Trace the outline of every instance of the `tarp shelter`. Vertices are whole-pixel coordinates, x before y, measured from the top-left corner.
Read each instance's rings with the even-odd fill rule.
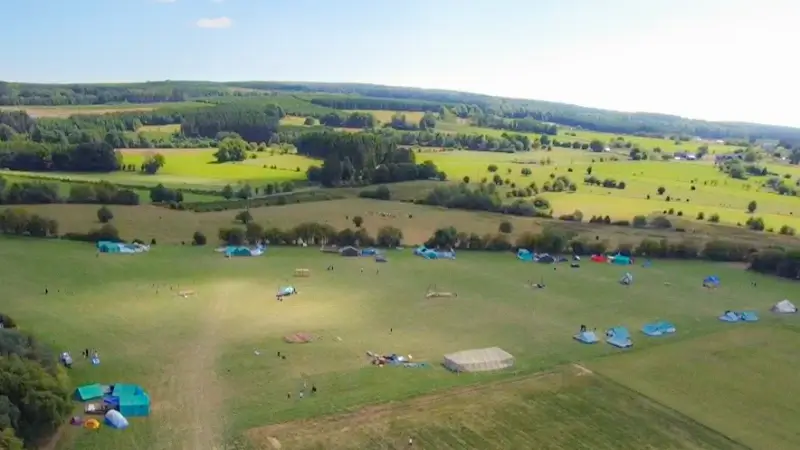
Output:
[[[703,287],[718,287],[720,283],[720,279],[716,276],[709,276],[703,279]]]
[[[431,249],[422,246],[414,249],[414,254],[422,257],[429,260],[438,259],[455,259],[455,252],[451,251],[443,251]]]
[[[590,259],[594,262],[605,263],[607,262],[607,258],[602,255],[592,255]]]
[[[659,336],[675,333],[677,328],[672,324],[668,322],[664,321],[658,321],[651,323],[647,324],[642,328],[642,332],[648,336],[654,337]]]
[[[742,321],[749,322],[755,322],[759,320],[757,313],[753,311],[744,311],[739,314]]]
[[[797,307],[791,302],[787,298],[774,305],[771,309],[772,312],[780,314],[786,314],[797,313],[798,311]]]
[[[82,386],[76,389],[75,394],[76,399],[83,402],[104,397],[104,390],[102,385],[98,384],[91,384]]]
[[[520,260],[525,262],[529,262],[533,260],[533,255],[529,250],[525,249],[518,249],[516,257]]]
[[[118,429],[123,429],[127,428],[129,424],[127,420],[121,412],[115,410],[111,410],[106,413],[105,418],[105,423],[113,428]]]
[[[352,246],[347,246],[345,247],[344,247],[339,250],[339,254],[342,256],[351,257],[356,257],[360,255],[360,250]]]
[[[476,372],[498,370],[504,369],[513,366],[514,362],[514,357],[507,352],[497,347],[476,349],[462,351],[445,355],[444,358],[444,366],[452,371],[459,372]]]
[[[371,248],[368,248],[361,250],[361,256],[373,256],[378,254],[379,253],[377,249]]]
[[[574,339],[582,343],[587,344],[594,344],[600,341],[594,332],[595,331],[582,331],[573,336]]]
[[[624,327],[618,326],[607,330],[606,335],[606,342],[611,345],[620,348],[627,348],[632,346],[632,342],[629,331]]]
[[[142,244],[128,244],[119,242],[103,241],[98,241],[96,245],[98,251],[102,253],[112,253],[129,254],[148,252],[150,247]]]
[[[621,265],[629,265],[632,263],[630,257],[622,255],[616,255],[611,258],[611,262],[614,264]]]
[[[719,320],[726,322],[737,322],[741,319],[738,313],[731,311],[726,311],[726,312],[719,316]]]

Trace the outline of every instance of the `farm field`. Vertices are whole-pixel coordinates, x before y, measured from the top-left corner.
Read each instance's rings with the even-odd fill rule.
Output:
[[[562,140],[576,141],[588,143],[596,139],[606,143],[621,137],[626,141],[638,146],[643,150],[649,152],[656,148],[660,148],[664,153],[673,153],[679,151],[695,152],[700,146],[704,145],[708,146],[709,155],[730,153],[741,147],[724,145],[715,141],[703,140],[696,140],[682,141],[676,144],[673,140],[667,139],[635,136],[631,135],[617,135],[610,133],[597,132],[570,128],[569,127],[559,126],[559,131],[557,139]]]
[[[510,254],[461,253],[456,261],[425,261],[405,251],[388,252],[390,263],[378,266],[370,259],[325,255],[314,249],[270,248],[264,257],[226,259],[208,247],[156,246],[146,255],[97,255],[91,245],[70,242],[3,238],[0,253],[6,272],[4,311],[49,342],[76,355],[86,345],[97,349],[103,361],[97,368],[79,360],[71,373],[73,384],[127,382],[143,385],[153,399],[152,416],[133,420],[128,430],[65,428],[58,449],[211,448],[273,448],[275,440],[285,443],[282,448],[400,448],[410,434],[419,448],[575,448],[580,441],[602,449],[681,448],[743,448],[763,443],[799,445],[798,436],[787,433],[766,442],[760,420],[780,394],[779,410],[788,424],[800,419],[797,383],[782,383],[794,366],[779,367],[778,359],[800,342],[800,335],[790,330],[792,318],[772,317],[765,311],[793,291],[792,282],[747,273],[727,264],[657,261],[648,269],[587,263],[580,269],[551,270],[551,266],[519,262]],[[699,381],[716,379],[734,397],[724,405],[748,405],[758,417],[752,424],[727,412],[711,419],[696,412],[702,405],[680,409],[687,392],[670,403],[642,397],[633,390],[656,389],[666,383],[679,394],[688,375]],[[443,354],[462,349],[499,346],[516,356],[515,368],[497,373],[455,375],[438,366]],[[599,330],[621,324],[632,330],[635,347],[623,352],[605,344],[584,347],[570,339],[581,323]],[[430,368],[379,368],[369,364],[365,351],[411,354],[415,361],[432,363]],[[750,356],[756,347],[771,355],[735,370],[735,378],[703,361],[711,355],[722,359]],[[658,319],[674,321],[679,333],[663,339],[646,339],[636,331],[645,323]],[[755,309],[763,315],[760,323],[729,325],[714,318],[725,309]],[[302,331],[318,338],[305,345],[284,343],[283,336]],[[703,275],[718,274],[723,285],[713,293],[699,287]],[[291,283],[300,293],[282,302],[275,302],[274,291]],[[457,298],[425,299],[429,286],[459,294]],[[629,288],[617,284],[622,269],[633,272],[637,279]],[[547,281],[546,295],[525,285],[531,279]],[[297,395],[305,381],[319,390],[301,400]],[[690,374],[669,361],[699,361]],[[292,278],[296,266],[311,269],[311,278]],[[728,337],[737,326],[756,340]],[[191,289],[197,294],[183,299],[177,291]],[[590,369],[572,368],[574,362]],[[335,272],[323,270],[333,263]]]
[[[169,108],[194,107],[203,106],[203,103],[189,102],[176,102],[172,103],[164,102],[165,103],[142,104],[117,104],[95,105],[76,105],[54,106],[29,106],[25,105],[13,106],[0,106],[0,110],[12,111],[15,110],[22,110],[26,112],[30,115],[37,118],[64,118],[73,115],[99,115],[109,113],[148,111],[156,109]]]
[[[671,161],[628,161],[613,153],[598,154],[584,151],[559,149],[548,152],[540,151],[523,154],[459,151],[418,153],[418,161],[431,160],[453,180],[460,180],[467,175],[473,183],[485,178],[490,181],[494,174],[486,170],[489,165],[497,166],[497,174],[523,188],[535,181],[540,190],[551,177],[566,176],[577,185],[577,193],[541,193],[552,202],[555,215],[568,214],[577,209],[588,215],[608,215],[617,220],[631,220],[634,215],[660,214],[671,209],[688,219],[694,219],[701,211],[706,219],[715,213],[719,214],[720,222],[730,224],[744,223],[751,215],[746,211],[750,201],[756,201],[758,206],[754,216],[763,218],[768,227],[779,228],[784,224],[800,229],[800,201],[795,197],[778,195],[760,187],[767,177],[753,177],[746,181],[732,179],[707,162]],[[601,180],[610,178],[626,184],[625,190],[585,185],[583,181],[590,166],[592,175]],[[800,179],[800,171],[785,166],[779,173],[787,173]],[[532,173],[529,177],[521,174],[523,168],[531,169]],[[665,187],[664,195],[657,194],[659,187]],[[616,156],[618,161],[610,160]]]
[[[702,242],[712,238],[724,238],[744,242],[752,242],[757,248],[764,244],[783,245],[795,243],[795,238],[773,234],[758,233],[733,227],[700,224],[696,229],[690,229],[691,234],[660,230],[583,224],[431,207],[402,202],[389,202],[358,198],[254,208],[249,209],[255,222],[265,227],[291,228],[303,222],[327,223],[337,229],[353,228],[352,217],[361,216],[364,221],[362,227],[374,237],[382,226],[394,226],[404,233],[404,243],[408,245],[423,244],[438,228],[454,226],[460,231],[482,235],[497,233],[500,224],[504,221],[510,222],[514,229],[508,238],[513,242],[521,234],[527,232],[540,232],[546,225],[573,231],[585,237],[606,239],[612,245],[622,242],[637,244],[646,237],[663,238],[676,241],[689,240]],[[199,230],[211,239],[217,235],[219,229],[242,224],[234,220],[237,210],[197,213],[189,211],[173,210],[150,205],[130,206],[110,205],[115,217],[113,222],[124,239],[138,238],[148,241],[154,237],[161,243],[189,242],[193,233]],[[84,232],[99,225],[96,218],[97,205],[23,205],[25,210],[59,220],[61,232]]]

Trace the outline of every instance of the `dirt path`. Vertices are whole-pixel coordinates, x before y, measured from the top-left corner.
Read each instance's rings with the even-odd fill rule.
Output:
[[[216,373],[216,360],[219,355],[222,338],[219,332],[219,319],[225,315],[225,309],[232,285],[221,283],[203,289],[202,297],[209,300],[198,304],[198,316],[186,320],[197,320],[201,328],[193,341],[181,350],[173,366],[165,369],[166,384],[171,393],[162,405],[153,405],[164,423],[159,438],[159,449],[171,449],[192,450],[203,449],[214,450],[222,448],[222,434],[224,430],[223,397],[223,382]]]

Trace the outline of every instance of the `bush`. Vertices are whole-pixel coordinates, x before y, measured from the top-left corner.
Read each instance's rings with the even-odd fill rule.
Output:
[[[511,222],[507,221],[504,221],[500,223],[499,228],[500,233],[509,234],[513,231],[513,226]]]
[[[796,230],[792,227],[787,225],[783,225],[780,229],[779,232],[781,235],[794,236],[796,232]]]
[[[354,216],[352,220],[353,224],[357,227],[355,228],[361,228],[362,225],[364,221],[362,217],[360,216]]]
[[[714,213],[709,217],[708,221],[714,223],[718,223],[720,222],[720,218],[719,214],[715,213]]]
[[[12,329],[17,327],[16,322],[9,316],[3,313],[0,313],[0,325],[3,325],[0,328],[7,329]]]
[[[633,218],[632,224],[634,228],[644,228],[647,226],[648,222],[646,216],[642,215],[638,215]]]
[[[658,196],[659,195],[663,195],[666,191],[665,187],[661,186],[657,189]]]
[[[652,219],[650,223],[652,227],[660,229],[668,229],[672,228],[672,224],[670,220],[664,216],[658,216]]]
[[[391,200],[391,192],[389,188],[385,186],[380,186],[374,189],[369,189],[363,190],[359,193],[359,197],[383,200]]]
[[[703,212],[699,212],[696,217],[697,220],[704,220],[705,216]]]
[[[385,226],[380,228],[377,234],[376,244],[381,247],[390,248],[394,248],[398,246],[402,243],[403,238],[403,234],[401,230],[397,228],[390,226]]]
[[[114,216],[111,210],[104,205],[97,210],[96,214],[99,222],[103,223],[107,223],[112,220]]]
[[[249,223],[254,219],[248,210],[244,210],[236,214],[235,219],[235,220],[240,222],[245,225]]]
[[[196,231],[193,235],[192,242],[193,245],[201,246],[206,245],[207,241],[207,239],[205,235],[201,232],[200,231]]]
[[[763,219],[759,217],[757,218],[750,217],[746,222],[746,226],[747,225],[749,229],[756,231],[762,231],[765,229],[765,225]]]

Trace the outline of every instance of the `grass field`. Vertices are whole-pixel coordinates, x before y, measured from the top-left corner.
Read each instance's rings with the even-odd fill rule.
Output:
[[[262,258],[227,259],[207,247],[157,246],[143,256],[97,255],[87,244],[39,240],[4,239],[0,249],[6,277],[3,311],[59,349],[97,348],[103,363],[96,368],[79,361],[71,373],[73,382],[130,382],[144,385],[153,399],[152,417],[133,420],[128,431],[64,429],[58,449],[105,449],[262,448],[335,449],[402,448],[410,435],[418,448],[680,449],[793,448],[800,444],[800,438],[779,425],[798,421],[800,408],[797,384],[784,382],[795,366],[780,360],[800,343],[791,318],[770,317],[765,310],[794,290],[792,282],[743,273],[740,268],[696,262],[657,262],[649,269],[634,268],[636,283],[625,289],[617,283],[621,268],[603,264],[586,264],[580,270],[552,270],[550,266],[520,263],[510,254],[461,253],[456,261],[424,261],[408,252],[392,251],[389,264],[375,266],[372,260],[324,255],[313,249],[272,249]],[[451,374],[437,365],[445,352],[498,345],[516,356],[515,369],[493,374]],[[626,353],[604,344],[581,346],[570,338],[582,322],[590,327],[629,326],[636,343]],[[378,368],[369,364],[364,351],[408,353],[433,365],[427,369]],[[729,326],[714,319],[722,310],[742,308],[760,310],[762,322]],[[645,339],[635,330],[656,318],[675,322],[679,334],[664,339]],[[423,293],[430,284],[460,294],[454,299],[425,300]],[[294,332],[310,333],[320,338],[306,345],[286,344],[281,337]],[[721,278],[723,286],[713,293],[700,288],[701,277],[712,272]],[[273,291],[292,283],[300,294],[276,303]],[[298,399],[304,381],[319,387],[317,394]],[[531,279],[547,281],[547,293],[524,286]],[[295,267],[311,268],[311,278],[291,278]],[[763,429],[769,410],[783,416]],[[194,289],[194,297],[181,298],[176,291]],[[745,404],[753,419],[739,414]],[[713,416],[713,405],[728,409]],[[727,400],[711,392],[726,392]],[[334,273],[323,269],[334,263]]]
[[[170,103],[166,102],[164,103],[142,104],[91,105],[46,106],[0,106],[1,110],[23,110],[33,117],[42,118],[62,118],[74,115],[97,115],[109,113],[147,111],[164,108],[187,107],[192,107],[203,106],[203,103],[187,102],[180,102]]]
[[[671,209],[683,212],[683,218],[694,219],[701,211],[707,219],[713,213],[719,214],[722,222],[730,224],[744,223],[750,215],[747,211],[748,202],[755,200],[759,206],[754,216],[763,217],[767,226],[777,229],[784,225],[800,228],[800,203],[796,197],[777,195],[760,186],[767,177],[754,177],[745,181],[732,179],[707,162],[671,161],[627,161],[623,155],[559,149],[548,152],[540,151],[523,154],[460,151],[444,152],[423,152],[418,155],[419,161],[431,160],[453,180],[460,180],[467,175],[475,183],[484,178],[491,180],[494,173],[488,172],[487,167],[492,164],[498,167],[497,174],[523,188],[535,181],[539,188],[553,176],[566,176],[578,185],[577,193],[543,193],[552,203],[556,214],[566,214],[578,209],[586,215],[609,215],[613,218],[630,220],[634,215],[658,213]],[[601,180],[610,178],[627,183],[623,190],[584,185],[583,181],[590,166],[593,175]],[[800,169],[782,166],[775,171],[800,178]],[[523,176],[520,171],[528,167],[533,173],[529,176]],[[663,186],[667,191],[659,196],[657,190]],[[614,156],[619,161],[609,161]]]
[[[729,146],[712,141],[704,140],[700,141],[696,140],[684,141],[677,142],[669,139],[654,138],[626,135],[617,135],[609,133],[598,132],[576,129],[571,129],[561,125],[557,139],[562,140],[585,142],[588,143],[595,139],[607,143],[622,137],[625,142],[630,142],[641,149],[649,152],[656,148],[660,148],[664,153],[673,153],[679,151],[696,152],[700,146],[706,145],[710,154],[722,154],[732,152],[740,147],[733,146]]]

